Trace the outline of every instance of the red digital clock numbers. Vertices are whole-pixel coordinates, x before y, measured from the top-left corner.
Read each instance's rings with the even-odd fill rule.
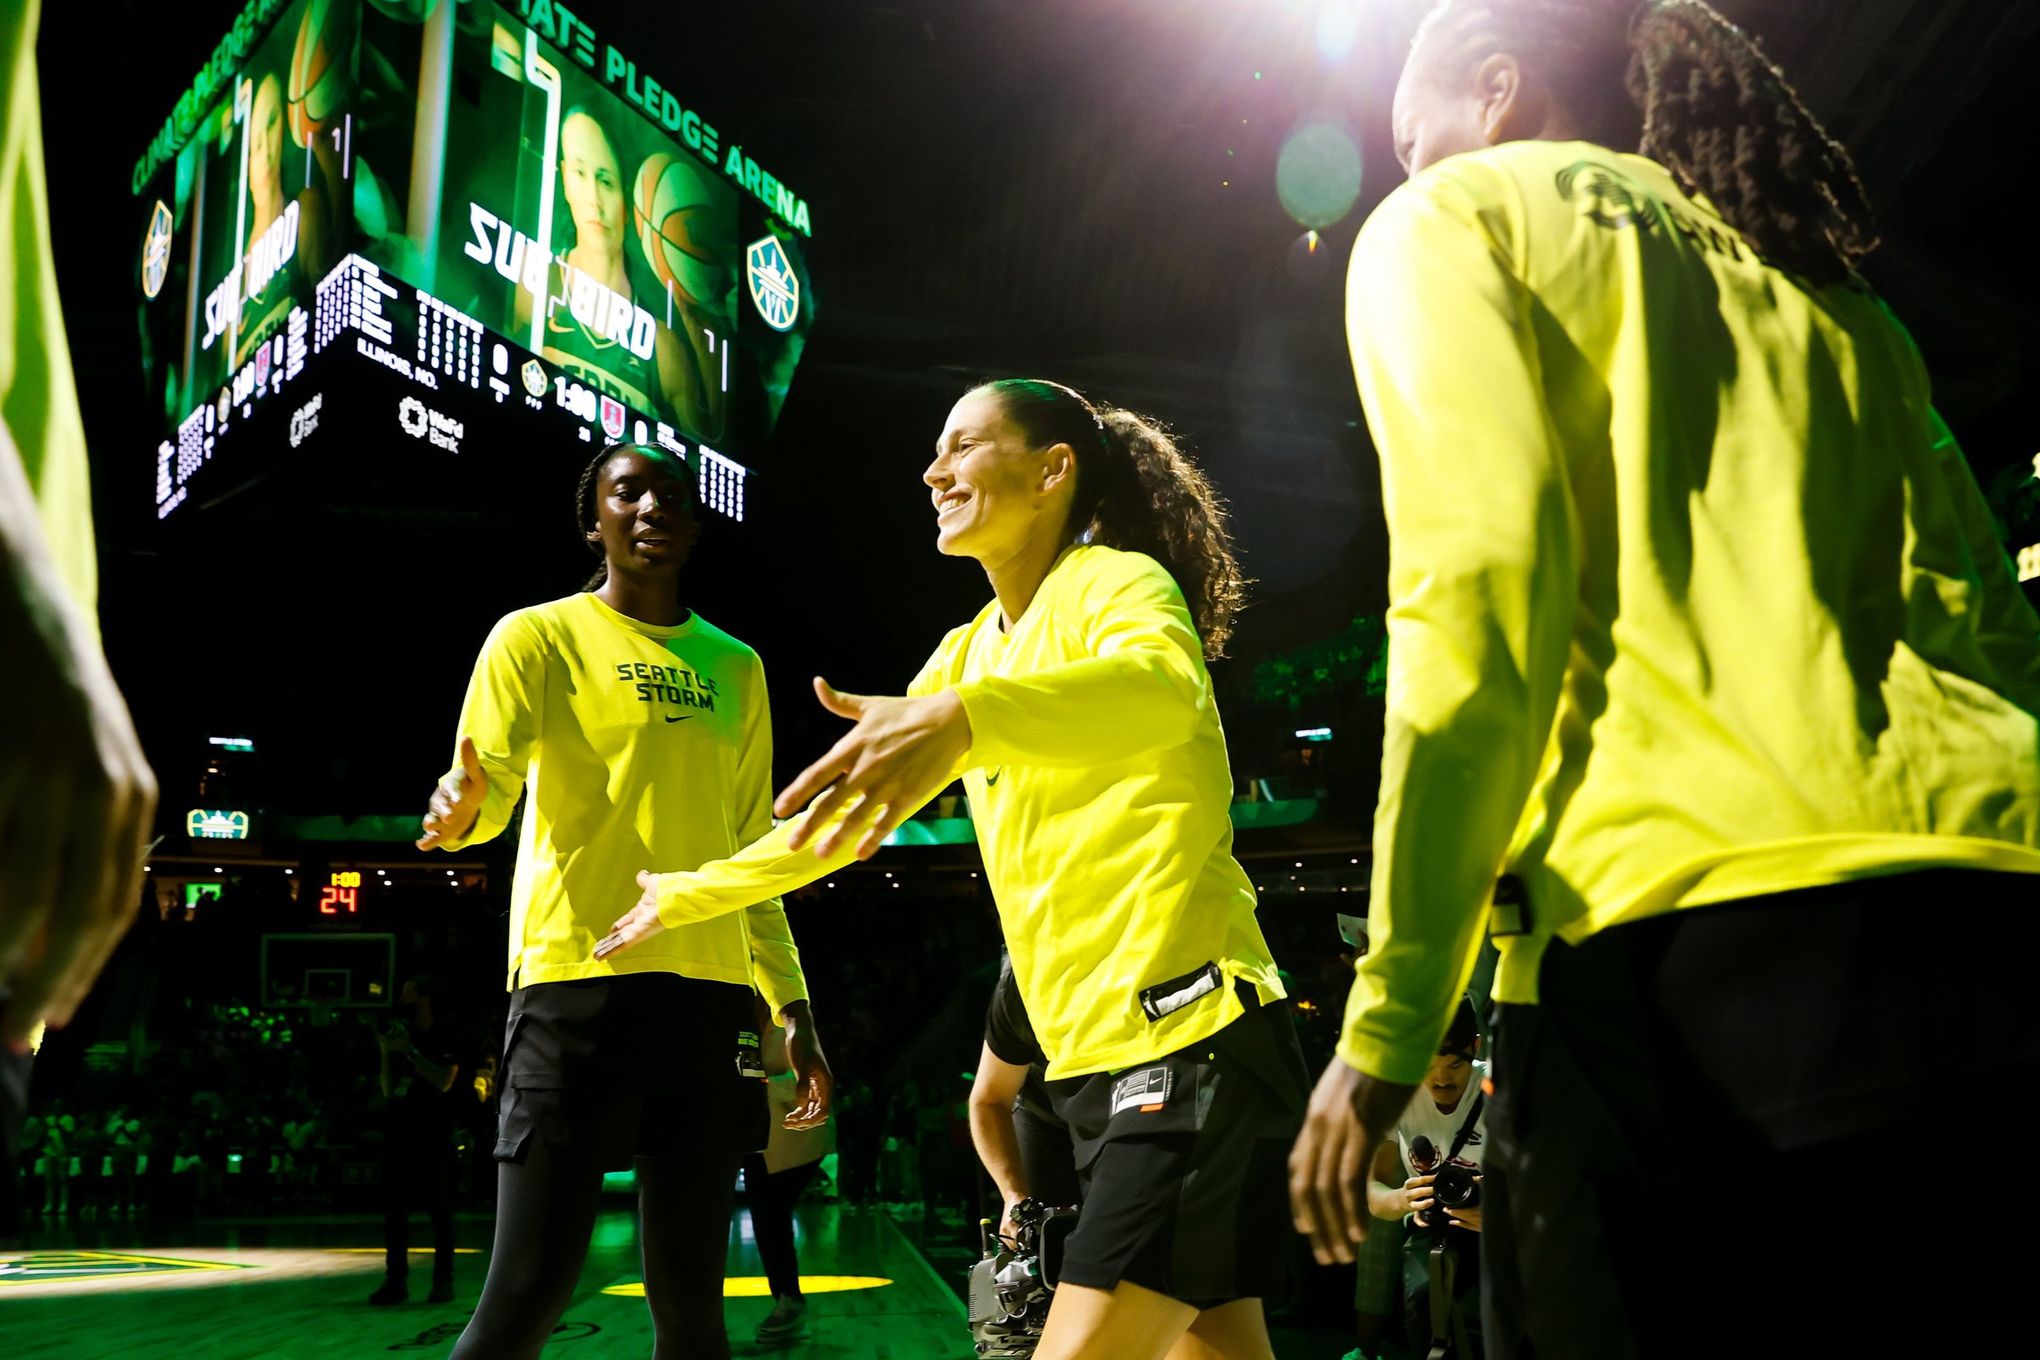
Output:
[[[326,916],[350,916],[358,914],[361,876],[357,871],[337,871],[331,874],[330,884],[323,889],[318,908],[320,914]]]

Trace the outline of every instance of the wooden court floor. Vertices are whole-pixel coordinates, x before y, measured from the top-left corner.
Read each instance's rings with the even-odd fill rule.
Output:
[[[378,1225],[359,1223],[342,1228],[270,1225],[252,1231],[167,1236],[111,1223],[92,1233],[93,1247],[49,1244],[0,1255],[0,1358],[15,1360],[334,1360],[359,1357],[446,1355],[473,1308],[486,1270],[487,1221],[461,1223],[456,1301],[439,1307],[422,1302],[430,1277],[429,1255],[415,1255],[411,1278],[415,1302],[392,1308],[373,1308],[364,1301],[381,1279]],[[891,1280],[879,1287],[810,1295],[808,1340],[766,1351],[750,1342],[771,1304],[768,1297],[727,1298],[726,1315],[736,1355],[774,1355],[789,1360],[963,1360],[973,1354],[962,1306],[884,1214],[823,1204],[803,1206],[799,1218],[802,1275],[854,1276]],[[641,1283],[633,1213],[620,1207],[600,1218],[578,1289],[545,1353],[566,1360],[642,1359],[652,1354],[652,1325],[642,1297],[604,1292]],[[763,1275],[742,1211],[733,1225],[727,1273],[734,1278]],[[414,1223],[414,1244],[425,1229]]]

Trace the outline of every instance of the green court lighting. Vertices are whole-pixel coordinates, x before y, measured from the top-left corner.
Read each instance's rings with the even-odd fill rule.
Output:
[[[805,1295],[875,1289],[890,1286],[895,1282],[889,1278],[862,1276],[802,1275],[799,1281],[801,1293]],[[764,1277],[725,1277],[723,1292],[724,1297],[769,1297],[771,1292],[768,1280]],[[600,1291],[606,1295],[621,1297],[644,1297],[646,1286],[640,1281],[609,1286]]]

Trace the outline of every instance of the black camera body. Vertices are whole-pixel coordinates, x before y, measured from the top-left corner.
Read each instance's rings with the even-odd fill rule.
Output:
[[[1453,1162],[1426,1137],[1418,1136],[1409,1147],[1412,1163],[1419,1168],[1431,1165],[1433,1206],[1425,1211],[1424,1226],[1440,1228],[1448,1225],[1446,1216],[1449,1211],[1477,1208],[1481,1201],[1479,1175],[1477,1170]]]
[[[1436,1208],[1441,1211],[1477,1208],[1481,1203],[1480,1184],[1477,1172],[1470,1168],[1448,1161],[1435,1171],[1432,1186]]]
[[[1009,1239],[996,1235],[988,1222],[984,1229],[984,1257],[971,1270],[968,1313],[976,1355],[983,1360],[1026,1360],[1038,1344],[1060,1273],[1062,1246],[1077,1218],[1077,1209],[1053,1207],[1030,1198],[1013,1207],[1015,1235]]]

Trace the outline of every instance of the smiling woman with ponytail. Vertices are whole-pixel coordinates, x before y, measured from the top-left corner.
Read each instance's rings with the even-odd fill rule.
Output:
[[[1365,957],[1290,1167],[1295,1216],[1323,1260],[1348,1259],[1364,1230],[1359,1177],[1424,1073],[1486,932],[1501,946],[1481,1251],[1489,1354],[1584,1357],[1932,1351],[1946,1347],[1949,1317],[1892,1242],[1887,1184],[1918,1143],[1921,1112],[1955,1091],[2013,1091],[2040,1075],[2040,1048],[2008,973],[1975,966],[1972,941],[2022,934],[2040,872],[2040,622],[2021,594],[1970,470],[1935,413],[1920,355],[1855,270],[1876,237],[1853,164],[1748,36],[1699,0],[1442,0],[1422,24],[1394,100],[1395,145],[1411,177],[1362,228],[1347,282],[1348,331],[1359,389],[1381,462],[1390,551],[1388,708]],[[1787,1265],[1756,1265],[1754,1236],[1770,1221],[1818,1238]],[[2009,1351],[2018,1318],[1964,1317],[1964,1345]],[[2037,1196],[2022,1177],[1989,1210],[2007,1225],[2028,1222]],[[1799,1306],[1782,1313],[1755,1276],[1781,1269]],[[1934,929],[1925,905],[1960,911],[1961,929]]]
[[[1235,614],[1243,604],[1245,583],[1234,555],[1223,506],[1208,480],[1160,425],[1124,408],[1096,408],[1071,388],[1039,379],[1001,379],[979,389],[997,397],[1007,415],[1039,447],[1070,446],[1079,472],[1065,528],[1071,539],[1153,557],[1178,585],[1190,610],[1208,659],[1222,657]]]
[[[1286,1235],[1281,1159],[1299,1127],[1307,1077],[1247,875],[1232,854],[1230,766],[1205,660],[1220,654],[1244,591],[1219,499],[1202,473],[1158,424],[1044,379],[1000,379],[967,392],[951,411],[925,472],[940,552],[979,561],[994,595],[972,621],[950,632],[900,698],[847,696],[816,680],[820,701],[857,725],[779,797],[783,826],[727,860],[660,876],[616,932],[626,946],[794,889],[876,849],[891,830],[960,775],[1011,956],[1013,982],[1046,1060],[1049,1097],[1071,1135],[1085,1196],[1037,1356],[1161,1360],[1190,1332],[1195,1355],[1273,1360],[1260,1300],[1279,1286]]]

